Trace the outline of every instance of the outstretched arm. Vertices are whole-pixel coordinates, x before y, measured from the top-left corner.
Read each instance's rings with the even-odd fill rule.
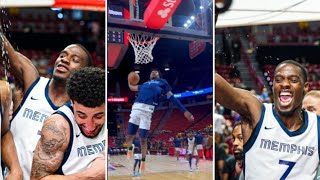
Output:
[[[39,74],[37,70],[29,59],[20,53],[15,50],[10,43],[3,33],[0,33],[0,40],[1,42],[4,46],[4,50],[6,51],[6,55],[9,60],[10,64],[10,66],[9,70],[19,81],[24,83],[23,84],[24,90],[27,90],[30,86],[39,76]]]
[[[22,170],[19,163],[15,146],[11,131],[10,132],[9,123],[9,112],[11,104],[12,96],[10,87],[8,83],[4,81],[0,81],[0,90],[2,111],[1,136],[1,156],[3,161],[8,167],[10,171],[10,173],[6,179],[13,179],[17,180],[22,179]]]
[[[242,117],[245,122],[243,126],[244,142],[245,143],[251,135],[252,130],[254,129],[259,120],[262,110],[262,104],[251,92],[242,89],[234,88],[225,80],[219,75],[215,73],[215,95],[216,101],[222,105],[239,113]]]
[[[180,111],[184,113],[184,115],[189,121],[193,121],[194,120],[194,116],[184,107],[178,99],[174,97],[173,93],[170,91],[168,91],[166,95],[171,99],[169,100],[173,100],[174,105],[177,106]]]

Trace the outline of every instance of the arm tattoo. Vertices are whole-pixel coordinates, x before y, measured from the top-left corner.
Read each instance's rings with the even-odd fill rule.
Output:
[[[64,151],[60,149],[62,148],[62,147],[67,141],[66,133],[67,129],[61,125],[58,125],[54,120],[43,126],[42,134],[39,142],[35,151],[33,163],[32,168],[31,177],[38,178],[40,178],[53,173],[57,170],[61,163],[63,158],[64,153],[60,153]]]

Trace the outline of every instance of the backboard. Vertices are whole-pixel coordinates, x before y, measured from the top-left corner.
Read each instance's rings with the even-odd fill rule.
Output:
[[[109,31],[114,31],[125,32],[155,36],[162,38],[179,39],[193,41],[197,40],[207,42],[212,42],[212,35],[213,21],[212,17],[213,13],[213,5],[212,0],[183,0],[179,5],[167,23],[163,28],[159,29],[151,29],[146,27],[143,19],[145,10],[147,9],[150,2],[150,0],[108,0],[108,27]],[[118,14],[118,15],[122,14],[114,10],[118,8],[124,8],[127,13],[128,13],[127,18],[116,18],[115,15]],[[169,2],[173,0],[167,0]]]

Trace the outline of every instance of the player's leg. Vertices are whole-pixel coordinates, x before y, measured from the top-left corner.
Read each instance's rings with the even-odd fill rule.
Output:
[[[145,165],[147,150],[147,138],[151,124],[151,122],[152,112],[145,112],[141,114],[140,119],[140,124],[139,126],[141,147],[141,154],[142,154],[140,170],[145,170]]]
[[[192,153],[190,153],[192,152],[188,153],[188,158],[189,162],[190,172],[194,171],[192,169]]]
[[[135,170],[139,160],[135,158],[133,170],[132,176],[135,176],[136,175]],[[138,171],[139,173],[139,169],[138,167]]]
[[[137,176],[139,177],[140,176],[140,172],[141,162],[141,153],[140,155],[140,159],[138,161],[138,171]]]
[[[140,114],[138,110],[132,110],[130,116],[130,118],[128,124],[128,133],[126,139],[126,143],[128,147],[127,158],[130,159],[132,158],[133,154],[132,143],[135,136],[139,127],[140,121],[139,114]]]
[[[145,164],[147,149],[147,139],[148,131],[150,130],[143,129],[138,130],[140,131],[140,136],[141,148],[141,152],[142,156],[141,161],[140,170],[145,170]]]
[[[176,151],[176,155],[178,161],[179,159],[180,153],[179,148],[176,147],[175,149]]]
[[[198,169],[198,164],[199,158],[197,148],[196,146],[194,149],[194,156],[196,157],[196,161],[195,166],[196,164],[196,169]]]

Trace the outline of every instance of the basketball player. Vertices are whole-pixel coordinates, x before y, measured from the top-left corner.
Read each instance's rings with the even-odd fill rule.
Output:
[[[127,144],[132,144],[132,141],[139,127],[140,134],[141,146],[142,155],[141,170],[145,170],[145,163],[147,148],[147,136],[150,128],[152,115],[156,106],[159,104],[160,96],[167,95],[174,103],[184,114],[187,119],[191,121],[194,119],[193,115],[182,105],[178,99],[174,98],[172,91],[171,93],[171,88],[168,83],[165,79],[160,78],[160,70],[152,70],[150,74],[150,80],[140,85],[135,85],[128,83],[130,90],[134,91],[138,91],[138,95],[133,105],[128,124]],[[128,158],[132,157],[132,147],[129,147],[128,152]]]
[[[14,114],[11,123],[11,130],[17,150],[19,161],[24,175],[24,179],[29,179],[30,175],[33,152],[40,137],[43,123],[50,114],[69,101],[69,97],[66,91],[66,80],[71,72],[79,68],[92,65],[92,61],[91,56],[87,50],[82,46],[78,44],[73,44],[66,47],[60,54],[55,63],[52,79],[39,77],[39,73],[33,65],[30,59],[17,52],[3,34],[0,34],[2,42],[6,51],[10,64],[10,68],[9,70],[21,84],[24,96],[20,104],[15,104]]]
[[[173,141],[175,149],[175,153],[177,158],[177,160],[179,160],[180,154],[180,149],[182,146],[181,138],[180,138],[178,134],[177,134]]]
[[[280,63],[276,68],[273,83],[273,90],[274,104],[263,104],[254,96],[249,92],[245,90],[233,88],[218,74],[215,75],[216,99],[222,105],[239,113],[243,119],[242,132],[244,145],[243,149],[244,155],[244,167],[243,171],[245,179],[259,179],[262,177],[268,177],[268,179],[312,179],[316,176],[316,172],[319,161],[319,151],[318,136],[319,124],[316,114],[304,111],[302,111],[302,101],[305,94],[308,89],[307,72],[302,65],[292,60],[288,60]]]
[[[140,176],[140,172],[141,158],[141,145],[138,137],[135,137],[135,138],[132,145],[134,150],[134,164],[132,176],[136,176],[138,177]],[[135,171],[135,170],[137,166],[138,164],[138,169],[136,174]]]
[[[199,159],[197,149],[196,143],[196,139],[193,134],[194,133],[190,132],[188,134],[187,141],[187,145],[188,147],[186,148],[187,150],[188,157],[190,170],[188,171],[193,172],[192,165],[192,159],[193,155],[196,156],[196,161],[195,165],[197,170],[198,168],[198,163]]]
[[[9,127],[10,122],[9,118],[9,114],[12,98],[12,96],[10,86],[7,82],[3,81],[0,81],[0,111],[1,133],[1,159],[7,166],[10,172],[5,178],[8,179],[18,180],[22,180],[22,170],[19,163],[15,146],[13,139],[12,134]],[[0,180],[4,179],[2,172],[2,166],[0,166]]]
[[[313,112],[317,114],[319,117],[320,113],[320,91],[318,90],[313,90],[311,91],[310,91],[304,96],[302,108],[307,111]]]
[[[319,117],[320,115],[320,91],[318,90],[310,90],[304,97],[302,107],[304,110],[316,113]],[[316,174],[317,179],[320,179],[320,166],[318,166],[317,175]]]
[[[67,82],[67,91],[72,103],[68,103],[60,108],[44,122],[40,139],[35,150],[32,164],[31,179],[70,179],[74,178],[85,179],[105,179],[105,157],[104,159],[106,135],[104,131],[105,115],[105,71],[99,68],[87,67],[73,72]]]
[[[197,146],[196,144],[196,146],[198,154],[199,155],[201,151],[202,156],[203,154],[203,158],[205,161],[205,156],[203,150],[203,144],[202,146],[203,142],[203,137],[201,133],[202,132],[197,132],[196,136],[195,137]],[[199,156],[198,157],[199,159]]]

